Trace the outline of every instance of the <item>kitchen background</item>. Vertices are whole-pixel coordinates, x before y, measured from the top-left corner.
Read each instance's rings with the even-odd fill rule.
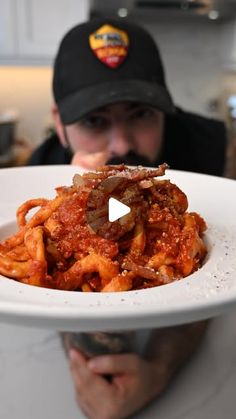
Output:
[[[42,0],[0,0],[0,166],[4,166],[24,164],[33,148],[43,140],[51,126],[50,109],[52,103],[51,84],[53,58],[63,34],[71,27],[91,16],[110,15],[129,19],[143,24],[155,37],[161,50],[167,74],[167,80],[175,101],[184,108],[205,115],[222,119],[227,123],[229,134],[229,155],[226,176],[236,177],[236,131],[236,102],[236,0],[186,0],[178,1],[164,0],[143,1],[127,0]],[[8,148],[7,143],[14,145]]]

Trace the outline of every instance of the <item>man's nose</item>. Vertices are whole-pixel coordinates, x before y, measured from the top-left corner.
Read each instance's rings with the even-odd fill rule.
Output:
[[[111,156],[122,156],[127,154],[132,148],[132,140],[130,132],[128,128],[125,124],[120,124],[113,127],[111,129],[109,135],[109,149]]]

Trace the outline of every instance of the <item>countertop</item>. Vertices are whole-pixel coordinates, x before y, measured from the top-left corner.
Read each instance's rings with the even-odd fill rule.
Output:
[[[48,330],[34,329],[0,323],[0,417],[6,419],[80,419],[85,418],[76,405],[74,395],[74,390],[67,362],[60,341],[56,332]],[[148,407],[134,417],[138,419],[223,419],[233,419],[235,415],[236,379],[236,311],[217,318],[213,320],[203,343],[198,352],[177,376],[163,396],[156,400]]]

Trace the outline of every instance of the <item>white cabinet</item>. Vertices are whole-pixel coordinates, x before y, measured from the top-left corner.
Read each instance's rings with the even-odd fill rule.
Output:
[[[0,0],[0,55],[1,57],[5,55],[11,56],[16,53],[16,39],[17,39],[15,31],[15,27],[16,27],[15,23],[16,19],[15,12],[15,0]]]
[[[87,9],[89,2],[86,0],[16,0],[18,20],[19,50],[20,55],[34,56],[45,55],[49,56],[54,55],[58,43],[65,32],[73,26],[87,19],[88,11]]]
[[[0,7],[1,11],[0,20],[0,63],[11,63],[13,59],[17,63],[41,63],[50,62],[54,56],[57,50],[58,44],[65,32],[75,25],[88,19],[90,4],[90,0],[0,0]]]

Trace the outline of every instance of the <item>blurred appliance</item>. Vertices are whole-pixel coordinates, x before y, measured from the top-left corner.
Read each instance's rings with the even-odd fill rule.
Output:
[[[200,19],[231,19],[235,17],[236,13],[236,0],[111,0],[91,0],[91,17],[102,16],[116,16],[133,18],[142,22],[143,18],[148,20],[167,19],[185,18]]]
[[[13,146],[15,139],[15,130],[18,119],[18,117],[17,112],[13,111],[6,111],[1,113],[0,114],[0,165],[2,166],[7,165],[9,161],[10,162],[13,157]]]

